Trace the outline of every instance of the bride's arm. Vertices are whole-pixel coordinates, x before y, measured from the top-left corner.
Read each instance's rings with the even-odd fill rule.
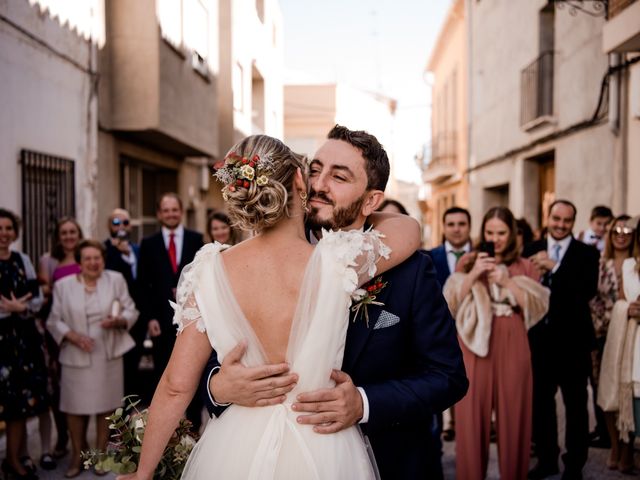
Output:
[[[392,250],[388,259],[381,257],[376,264],[377,268],[376,274],[380,274],[387,271],[403,262],[411,256],[415,251],[421,247],[421,231],[419,223],[410,216],[401,214],[376,212],[368,217],[369,223],[376,230],[382,233],[386,237],[381,241]]]
[[[178,336],[169,362],[156,389],[149,411],[148,423],[145,431],[140,461],[137,472],[133,474],[117,476],[117,480],[152,480],[155,469],[159,462],[167,444],[195,393],[203,370],[212,351],[211,347],[206,334],[198,331],[194,324],[189,324]]]

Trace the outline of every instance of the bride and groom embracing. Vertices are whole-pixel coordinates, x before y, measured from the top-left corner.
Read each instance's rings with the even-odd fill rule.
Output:
[[[382,200],[390,166],[385,151],[373,136],[336,126],[310,164],[276,139],[265,136],[250,136],[232,148],[217,176],[225,183],[223,190],[229,214],[239,226],[258,233],[253,238],[230,248],[215,244],[205,246],[183,273],[177,291],[176,319],[180,332],[170,361],[159,384],[151,406],[138,472],[120,479],[150,479],[169,438],[196,389],[203,371],[217,403],[209,408],[216,416],[207,426],[184,469],[183,478],[371,479],[380,474],[385,478],[425,478],[429,473],[432,414],[453,404],[466,393],[467,382],[453,323],[427,256],[415,250],[420,239],[414,221],[406,217],[372,213]],[[383,271],[382,281],[375,284],[376,299],[366,295],[359,311],[349,313],[353,293]],[[359,421],[371,444],[373,456],[357,425]],[[321,232],[308,232],[303,221],[307,212],[311,227]]]

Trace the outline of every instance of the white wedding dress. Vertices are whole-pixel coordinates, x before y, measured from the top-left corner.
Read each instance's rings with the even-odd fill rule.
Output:
[[[375,261],[389,252],[377,232],[350,231],[346,232],[325,232],[307,264],[290,333],[287,356],[292,371],[299,374],[299,382],[282,405],[249,408],[231,404],[219,418],[212,418],[191,454],[183,474],[182,479],[261,479],[370,479],[376,477],[375,462],[364,441],[359,427],[354,426],[334,434],[314,433],[311,426],[298,424],[291,405],[297,394],[333,386],[330,376],[332,369],[341,367],[349,315],[350,298],[359,283],[375,275]],[[208,244],[200,250],[192,263],[184,270],[178,288],[174,319],[180,331],[191,322],[197,322],[197,328],[206,333],[221,362],[229,351],[242,339],[249,340],[244,362],[246,366],[264,365],[267,360],[259,341],[241,310],[230,287],[220,253],[225,248],[219,244]]]

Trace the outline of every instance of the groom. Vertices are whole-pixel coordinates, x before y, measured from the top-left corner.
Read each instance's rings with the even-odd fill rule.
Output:
[[[453,321],[441,293],[431,261],[427,255],[417,251],[406,261],[381,276],[386,285],[375,297],[382,305],[368,304],[368,326],[361,314],[352,312],[346,342],[342,370],[332,372],[336,387],[298,395],[292,409],[300,413],[298,423],[312,425],[317,433],[333,433],[358,423],[370,441],[382,479],[442,478],[437,449],[430,431],[433,413],[446,409],[462,398],[467,390],[468,384]],[[386,153],[375,137],[364,132],[335,125],[311,162],[308,223],[311,243],[317,243],[317,233],[323,229],[358,229],[366,226],[365,200],[373,191],[381,202],[389,173],[389,162]],[[287,364],[247,368],[240,363],[245,346],[240,344],[228,354],[221,366],[214,352],[205,371],[203,386],[208,391],[207,408],[212,415],[220,416],[229,403],[247,406],[261,406],[282,403],[297,380],[295,372],[289,372]]]

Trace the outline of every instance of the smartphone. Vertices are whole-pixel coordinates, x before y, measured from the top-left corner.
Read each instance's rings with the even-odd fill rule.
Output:
[[[481,252],[487,253],[489,257],[495,257],[495,246],[494,242],[481,242],[478,248],[478,251]]]

